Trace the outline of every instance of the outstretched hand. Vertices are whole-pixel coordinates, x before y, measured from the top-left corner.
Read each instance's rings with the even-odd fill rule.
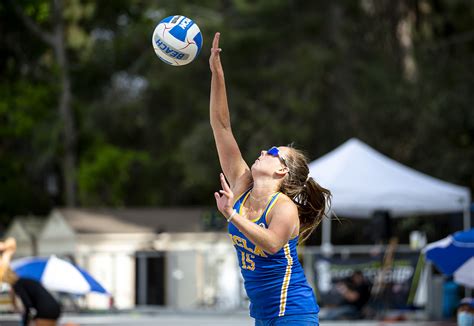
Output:
[[[218,32],[217,31],[214,37],[211,50],[211,54],[209,59],[210,69],[212,73],[222,72],[222,67],[220,59],[220,53],[222,50],[219,46],[220,33]]]
[[[214,194],[216,201],[216,202],[218,209],[226,218],[232,214],[233,208],[233,201],[234,195],[227,182],[225,178],[223,173],[220,173],[220,180],[222,188],[219,192],[215,192]]]

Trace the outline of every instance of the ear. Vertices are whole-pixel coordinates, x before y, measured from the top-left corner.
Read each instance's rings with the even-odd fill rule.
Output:
[[[284,177],[288,172],[289,174],[289,168],[287,167],[282,167],[276,171],[276,174],[280,176],[280,177]]]

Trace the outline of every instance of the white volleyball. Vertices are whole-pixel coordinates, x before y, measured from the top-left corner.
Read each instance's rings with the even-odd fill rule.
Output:
[[[170,65],[177,66],[185,65],[193,61],[199,53],[202,47],[202,35],[199,28],[195,22],[189,18],[179,15],[167,17],[160,21],[153,32],[152,41],[155,52],[162,61]]]

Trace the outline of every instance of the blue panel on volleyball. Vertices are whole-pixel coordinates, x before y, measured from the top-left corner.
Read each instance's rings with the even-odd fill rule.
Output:
[[[167,23],[171,22],[171,20],[176,16],[171,16],[167,17],[161,20],[160,23]]]
[[[195,39],[193,39],[196,44],[198,48],[198,52],[197,52],[196,56],[200,53],[202,45],[202,35],[203,34],[199,33],[193,38]]]
[[[183,42],[187,41],[186,40],[186,36],[189,29],[194,23],[191,19],[187,18],[182,20],[181,21],[168,32],[177,39]]]

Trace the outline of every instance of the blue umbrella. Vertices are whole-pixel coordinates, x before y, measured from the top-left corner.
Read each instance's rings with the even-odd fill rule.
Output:
[[[470,230],[457,232],[443,239],[428,245],[423,250],[428,260],[432,261],[435,266],[443,273],[450,276],[453,275],[456,282],[469,287],[474,287],[474,227]]]
[[[54,256],[48,258],[32,257],[14,260],[11,264],[12,269],[19,277],[36,280],[43,284],[48,290],[77,294],[81,295],[91,292],[95,292],[105,294],[109,294],[99,282],[98,282],[88,273],[83,269],[67,261],[60,259]]]

